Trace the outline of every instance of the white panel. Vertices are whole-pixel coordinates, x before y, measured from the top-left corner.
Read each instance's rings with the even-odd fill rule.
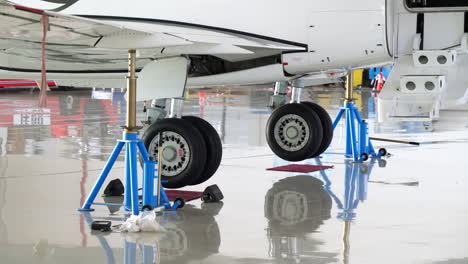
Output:
[[[127,86],[125,77],[125,74],[121,74],[121,78],[117,79],[93,79],[92,76],[88,76],[89,79],[55,79],[56,83],[60,86],[80,87],[91,88],[108,88],[125,89]],[[74,77],[76,75],[68,75],[68,78]],[[61,75],[66,78],[64,74]]]
[[[188,60],[183,57],[175,57],[177,58],[163,59],[154,61],[146,65],[138,75],[137,88],[137,100],[139,101],[163,98],[183,97],[184,95],[187,73]]]
[[[390,58],[387,52],[385,30],[385,11],[354,11],[340,12],[336,12],[311,12],[309,22],[309,53],[292,53],[283,55],[283,62],[286,63],[285,70],[291,74],[296,74],[333,69],[356,67],[383,62]]]
[[[445,81],[445,76],[402,76],[400,80],[400,88],[402,93],[419,94],[431,94],[440,93],[444,89]]]
[[[201,43],[196,43],[192,45],[177,46],[165,48],[161,53],[165,56],[169,55],[192,54],[190,55],[199,54],[203,55],[208,54],[214,55],[223,54],[238,54],[242,55],[249,54],[254,54],[254,52],[244,49],[234,45],[228,44],[223,44]]]
[[[322,64],[324,68],[328,66],[355,66],[359,61],[372,59],[386,54],[385,25],[385,13],[378,11],[351,11],[347,12],[329,12],[315,13],[311,14],[309,36],[309,50],[316,51],[310,53],[310,63],[315,64]],[[347,45],[342,45],[344,40]]]
[[[460,40],[464,32],[464,13],[460,12],[455,13],[425,13],[424,26],[424,49],[442,49],[454,46],[460,44]]]
[[[413,49],[413,39],[416,34],[416,30],[417,14],[400,14],[398,22],[398,38],[397,43],[398,47],[397,48],[398,52],[397,55],[399,56],[408,54],[412,53]]]
[[[466,105],[468,101],[468,68],[468,54],[462,53],[458,53],[456,60],[456,66],[452,67],[443,67],[439,66],[427,67],[416,67],[414,64],[413,55],[400,56],[396,61],[395,65],[379,97],[379,121],[383,121],[388,120],[389,116],[406,116],[414,114],[418,112],[422,113],[424,109],[451,109]],[[434,84],[442,82],[442,85],[435,86],[433,90],[440,88],[440,92],[428,92],[425,86],[425,80],[431,80]],[[416,86],[414,90],[405,90],[407,78],[412,78]],[[445,76],[441,80],[441,76]]]
[[[122,30],[106,36],[104,36],[98,43],[95,47],[97,48],[114,49],[145,49],[161,47],[183,45],[189,45],[193,43],[177,37],[162,33],[152,33],[136,32],[132,30]]]
[[[448,67],[455,66],[456,64],[457,53],[456,50],[423,50],[421,51],[417,51],[413,53],[413,61],[416,67]]]
[[[33,7],[37,9],[47,10],[48,9],[53,9],[58,8],[62,6],[62,4],[52,3],[47,2],[39,0],[14,0],[11,2],[14,2],[16,4],[31,7]]]
[[[221,74],[214,75],[203,77],[199,77],[189,78],[187,84],[188,87],[200,87],[214,85],[242,84],[263,83],[288,80],[284,75],[283,68],[281,64],[270,65],[251,69]]]

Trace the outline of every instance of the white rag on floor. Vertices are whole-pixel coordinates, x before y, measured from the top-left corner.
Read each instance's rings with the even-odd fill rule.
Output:
[[[129,218],[120,226],[119,231],[124,232],[163,232],[166,230],[156,221],[156,215],[154,211],[145,211],[140,213],[138,216],[133,215]]]

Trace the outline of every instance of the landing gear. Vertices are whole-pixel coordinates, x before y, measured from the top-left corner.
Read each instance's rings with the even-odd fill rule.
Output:
[[[326,110],[319,105],[311,102],[303,102],[299,104],[294,103],[285,105],[276,110],[271,116],[267,124],[267,141],[273,152],[281,158],[290,161],[298,161],[319,156],[329,147],[333,137],[333,125],[331,119]]]
[[[266,136],[269,145],[273,152],[281,158],[290,161],[301,161],[310,158],[316,157],[323,153],[329,146],[333,137],[333,125],[331,119],[326,110],[319,105],[311,102],[301,102],[301,92],[305,84],[300,80],[291,81],[292,88],[290,104],[286,104],[286,94],[287,82],[278,82],[275,86],[275,90],[270,108],[275,109],[267,123]]]
[[[321,145],[323,137],[323,129],[321,120],[315,111],[304,104],[293,103],[282,106],[273,112],[269,119],[267,124],[266,135],[267,141],[273,152],[281,158],[290,161],[300,161],[308,158],[313,154],[317,153]]]
[[[163,149],[162,174],[163,186],[166,188],[181,188],[187,185],[196,185],[204,182],[213,176],[220,164],[222,156],[222,143],[216,130],[206,121],[200,118],[192,116],[185,116],[181,118],[170,118],[158,120],[150,125],[143,134],[142,138],[150,156],[153,160],[157,160],[159,143],[159,135],[163,132],[162,145]]]
[[[154,123],[148,127],[142,137],[144,143],[149,155],[153,160],[157,160],[159,143],[159,135],[163,131],[162,145],[163,149],[162,158],[162,179],[164,188],[180,188],[197,181],[200,177],[203,170],[207,155],[206,144],[204,139],[200,132],[192,127],[187,121],[176,118],[167,118]]]
[[[207,156],[206,161],[207,161],[204,165],[203,171],[198,179],[194,180],[190,185],[196,185],[204,182],[211,178],[217,170],[221,162],[222,156],[222,143],[220,138],[216,130],[212,127],[210,123],[201,118],[193,116],[183,116],[182,119],[187,121],[193,126],[197,128],[201,133],[206,145],[206,154]]]
[[[333,138],[333,126],[332,121],[328,113],[324,108],[319,105],[315,103],[309,102],[303,102],[301,103],[307,106],[317,114],[320,119],[323,130],[323,137],[319,148],[315,153],[311,153],[310,157],[308,158],[313,158],[318,156],[322,154],[329,146]]]

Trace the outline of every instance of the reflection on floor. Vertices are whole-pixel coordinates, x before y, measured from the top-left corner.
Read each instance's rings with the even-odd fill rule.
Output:
[[[36,94],[25,91],[0,91],[0,263],[398,263],[468,263],[468,184],[465,153],[468,141],[468,115],[462,111],[441,112],[441,120],[432,124],[405,122],[380,124],[375,122],[376,98],[369,90],[356,91],[354,97],[363,117],[369,120],[371,134],[379,137],[422,142],[420,147],[379,142],[373,142],[378,147],[386,147],[393,156],[383,159],[373,159],[361,165],[344,159],[344,129],[338,126],[332,146],[321,158],[301,162],[316,165],[333,165],[334,169],[306,174],[266,171],[267,168],[289,164],[273,155],[266,145],[264,134],[269,112],[267,108],[272,85],[245,87],[220,87],[190,91],[184,110],[185,114],[204,117],[218,130],[223,142],[224,155],[220,169],[210,181],[187,190],[202,190],[210,184],[218,184],[225,195],[224,204],[204,204],[196,200],[178,212],[165,212],[157,217],[168,232],[157,234],[92,233],[88,227],[89,221],[107,219],[118,225],[125,217],[122,208],[98,206],[95,212],[82,214],[76,211],[87,195],[115,143],[120,138],[126,103],[123,92],[107,90],[86,90],[56,91],[49,94],[47,108],[38,109]],[[334,117],[342,103],[343,89],[338,87],[318,87],[303,91],[303,99],[321,103]],[[123,165],[121,159],[108,179],[123,178]],[[120,204],[122,197],[97,199]]]

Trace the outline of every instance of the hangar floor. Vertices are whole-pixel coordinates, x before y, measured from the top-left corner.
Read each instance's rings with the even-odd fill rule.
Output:
[[[265,171],[266,168],[287,164],[272,154],[265,142],[264,132],[269,113],[266,107],[271,89],[267,86],[193,90],[183,112],[203,117],[211,122],[221,135],[224,151],[222,164],[215,177],[200,186],[185,189],[202,190],[210,184],[217,183],[225,194],[224,204],[203,204],[196,200],[178,212],[166,212],[160,219],[169,232],[161,234],[92,234],[86,222],[92,219],[111,219],[115,225],[122,220],[122,212],[103,206],[96,206],[96,211],[88,215],[76,211],[89,191],[121,132],[119,126],[124,121],[125,101],[121,92],[81,90],[50,92],[47,109],[37,109],[35,96],[28,92],[9,91],[0,93],[0,263],[297,263],[468,263],[468,181],[467,177],[468,117],[467,112],[448,111],[441,114],[441,121],[434,123],[434,133],[427,132],[432,128],[419,123],[375,124],[375,99],[368,90],[355,92],[357,103],[365,118],[371,119],[370,128],[374,136],[423,142],[420,147],[379,142],[374,142],[375,146],[386,147],[392,155],[384,160],[372,160],[361,165],[348,162],[343,158],[344,132],[342,126],[337,129],[332,147],[320,160],[312,159],[304,163],[334,165],[334,169],[308,174]],[[343,88],[315,88],[304,91],[303,99],[319,102],[334,116],[341,105]],[[120,160],[109,178],[123,178],[123,164]]]

